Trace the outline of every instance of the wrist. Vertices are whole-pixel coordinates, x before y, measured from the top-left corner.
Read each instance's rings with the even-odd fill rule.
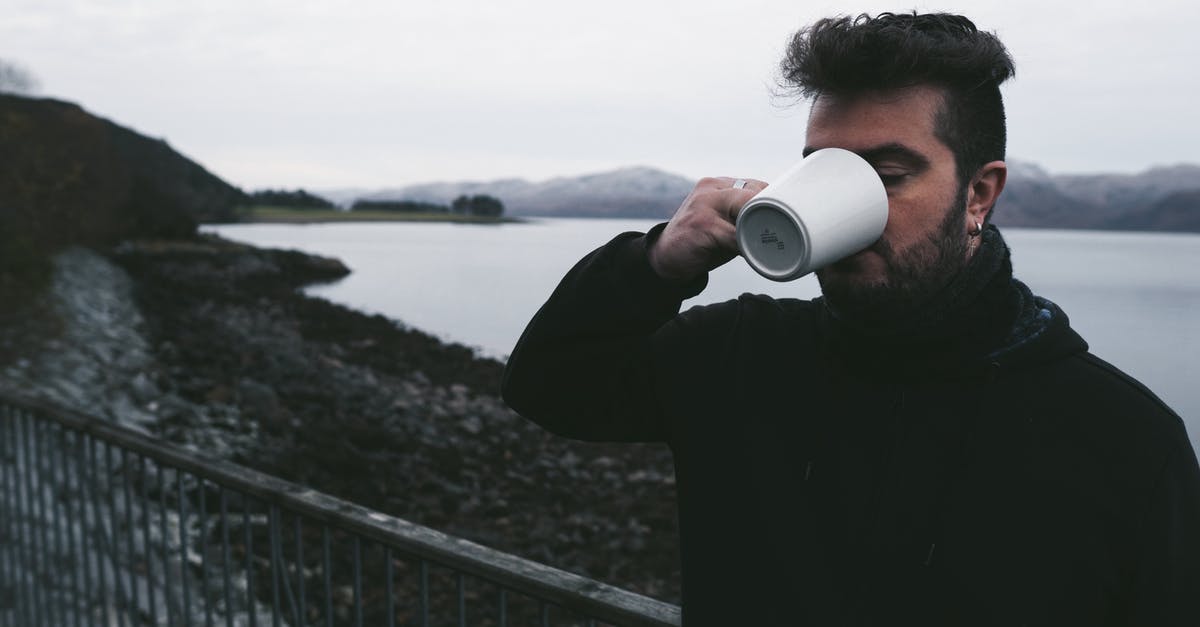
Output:
[[[666,223],[660,223],[652,228],[640,238],[641,269],[638,273],[645,277],[655,289],[666,289],[671,292],[677,293],[681,299],[689,298],[701,292],[707,284],[708,277],[706,272],[682,279],[672,279],[669,274],[662,274],[652,259],[655,249],[666,227]]]
[[[656,237],[647,242],[646,251],[647,262],[657,277],[665,282],[675,284],[683,284],[688,282],[695,277],[685,275],[672,269],[670,265],[663,262],[661,254],[662,250],[661,239]]]

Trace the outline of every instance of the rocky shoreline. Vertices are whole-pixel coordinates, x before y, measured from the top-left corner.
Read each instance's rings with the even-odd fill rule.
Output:
[[[664,446],[578,443],[555,437],[515,415],[497,397],[503,365],[380,316],[372,316],[299,293],[300,285],[340,278],[347,272],[340,262],[289,251],[257,249],[206,235],[186,240],[126,242],[102,255],[76,247],[56,256],[53,286],[36,302],[9,316],[0,329],[0,386],[112,419],[205,453],[227,459],[455,535],[677,604],[680,598],[674,480],[669,453]]]

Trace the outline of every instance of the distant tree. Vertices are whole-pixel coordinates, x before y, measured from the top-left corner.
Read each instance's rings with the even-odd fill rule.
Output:
[[[504,208],[503,203],[497,198],[487,195],[476,195],[472,196],[460,195],[451,203],[451,209],[454,213],[477,216],[498,217],[503,214]]]
[[[30,94],[36,91],[38,87],[38,81],[28,70],[10,61],[0,59],[0,93],[23,94]]]
[[[295,208],[322,209],[334,209],[334,204],[328,200],[310,193],[302,189],[296,189],[295,191],[266,189],[257,191],[250,194],[249,198],[251,205],[266,206],[273,206]]]
[[[424,202],[401,200],[397,201],[385,200],[357,200],[351,207],[352,211],[372,210],[377,211],[391,211],[413,213],[445,213],[449,211],[448,206]]]
[[[471,204],[470,197],[464,195],[460,195],[453,200],[450,207],[452,212],[458,214],[467,214],[470,212]]]
[[[504,205],[499,199],[488,195],[478,195],[472,197],[473,213],[476,215],[492,217],[498,217],[502,215],[504,210]]]

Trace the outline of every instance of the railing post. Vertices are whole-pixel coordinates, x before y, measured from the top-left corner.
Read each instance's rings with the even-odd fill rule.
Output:
[[[328,526],[323,526],[322,531],[323,567],[324,600],[325,604],[325,621],[327,627],[333,627],[334,623],[332,592],[332,566],[330,530]]]
[[[117,505],[117,491],[112,484],[116,474],[113,467],[112,451],[113,445],[104,441],[105,472],[105,489],[108,493],[107,504],[109,511],[110,532],[104,532],[103,526],[101,527],[103,543],[108,559],[112,566],[115,595],[113,606],[116,612],[120,627],[125,627],[131,612],[128,602],[128,598],[124,593],[124,586],[121,575],[119,531],[119,509]]]
[[[35,517],[36,482],[32,449],[32,438],[33,418],[22,411],[18,413],[22,424],[23,468],[25,479],[25,497],[24,516],[28,532],[25,536],[26,548],[29,558],[26,564],[30,589],[30,609],[33,615],[29,625],[43,626],[46,616],[44,590],[39,584],[43,549],[38,541],[38,532]]]
[[[82,600],[82,610],[87,618],[87,624],[90,626],[95,624],[92,606],[92,594],[94,593],[91,564],[92,551],[94,544],[88,540],[88,529],[89,511],[86,486],[84,462],[91,444],[87,444],[89,436],[81,431],[74,431],[75,467],[75,484],[79,515],[79,532],[80,548],[83,564],[84,594]]]
[[[148,612],[152,625],[157,626],[158,618],[155,589],[156,576],[155,578],[152,540],[150,524],[151,514],[149,494],[149,487],[150,479],[147,467],[147,461],[144,455],[139,454],[138,458],[140,498],[142,513],[142,552],[146,570],[147,596],[147,604]],[[164,581],[167,573],[163,570]]]
[[[307,625],[307,610],[305,592],[306,585],[302,527],[301,517],[297,515],[294,519],[294,535],[296,559],[297,590],[298,598],[298,608],[294,616],[294,624],[302,626]]]
[[[19,570],[15,554],[19,546],[14,529],[17,519],[17,513],[13,504],[14,484],[18,471],[17,463],[12,448],[13,439],[10,430],[11,421],[8,408],[0,405],[0,453],[3,457],[3,475],[0,479],[0,502],[3,508],[0,512],[0,523],[3,529],[3,541],[0,545],[0,549],[3,553],[3,591],[11,600],[11,609],[3,610],[4,626],[11,627],[21,604],[18,593],[18,582]]]
[[[61,513],[59,493],[61,484],[59,483],[57,469],[62,463],[54,436],[61,427],[55,423],[44,423],[43,446],[47,453],[44,457],[46,466],[38,471],[49,486],[48,492],[50,513],[47,521],[53,540],[53,553],[51,563],[51,572],[58,573],[63,572],[60,567],[63,557],[63,540],[61,530],[61,525],[64,517]],[[59,592],[58,599],[52,599],[56,609],[57,625],[68,625],[66,602],[67,590],[61,579],[56,577],[53,586]]]
[[[79,553],[76,548],[75,537],[75,527],[78,522],[73,514],[72,499],[68,498],[64,501],[65,519],[67,538],[67,550],[70,557],[71,581],[73,596],[69,604],[73,618],[73,627],[81,627],[81,615],[80,600],[82,596],[80,586],[80,570],[82,566]],[[78,465],[78,459],[64,454],[62,460],[62,480],[63,494],[69,498],[72,494],[72,474],[70,470],[72,463]],[[65,452],[71,450],[68,441],[68,435],[74,433],[63,427],[60,431],[60,451]]]
[[[233,627],[234,623],[233,618],[234,614],[232,602],[231,581],[232,576],[231,565],[231,552],[229,532],[229,522],[227,494],[225,489],[222,485],[219,489],[219,494],[223,557],[222,563],[223,586],[226,627]]]
[[[255,627],[257,623],[257,611],[255,599],[255,579],[253,559],[253,538],[250,509],[250,500],[244,497],[242,514],[243,522],[243,537],[245,556],[245,569],[247,581],[247,589],[246,596],[250,627]]]
[[[180,611],[183,617],[183,626],[191,627],[192,610],[189,565],[188,513],[186,504],[185,473],[176,471],[176,479],[179,525],[179,543],[180,577],[182,581],[182,596],[183,600]]]
[[[208,517],[206,497],[206,491],[203,479],[198,479],[199,485],[199,515],[198,519],[200,524],[199,534],[201,563],[201,582],[202,600],[205,616],[205,627],[213,627],[214,621],[210,590],[210,572],[208,538]]]
[[[127,533],[126,541],[128,549],[126,567],[128,575],[130,590],[130,616],[134,626],[137,627],[140,605],[139,584],[136,565],[138,561],[136,544],[135,540],[136,528],[133,516],[131,483],[134,479],[130,469],[128,449],[120,448],[120,462],[123,490],[125,521]]]
[[[159,531],[161,546],[159,553],[161,557],[163,577],[162,588],[168,626],[177,624],[175,620],[176,610],[170,584],[172,580],[171,574],[172,570],[170,564],[170,545],[167,521],[167,492],[165,476],[165,471],[162,464],[157,464],[156,469],[156,486],[158,494],[159,526]]]
[[[276,505],[270,505],[269,510],[269,539],[271,570],[272,592],[272,627],[281,627],[281,607],[280,576],[281,556],[279,551],[277,509]]]

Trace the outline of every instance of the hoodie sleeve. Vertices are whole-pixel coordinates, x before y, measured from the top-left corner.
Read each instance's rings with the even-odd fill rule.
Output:
[[[654,371],[654,335],[678,314],[682,301],[701,292],[708,281],[705,275],[683,286],[663,280],[651,269],[645,252],[666,225],[660,224],[646,234],[624,233],[575,264],[529,324],[508,359],[502,386],[503,399],[518,413],[557,434],[582,440],[605,441],[667,441],[669,436],[656,394]]]
[[[1131,613],[1127,625],[1186,626],[1200,625],[1200,473],[1195,455],[1185,435],[1171,457],[1165,463],[1150,498],[1141,529],[1137,571],[1134,576]]]

